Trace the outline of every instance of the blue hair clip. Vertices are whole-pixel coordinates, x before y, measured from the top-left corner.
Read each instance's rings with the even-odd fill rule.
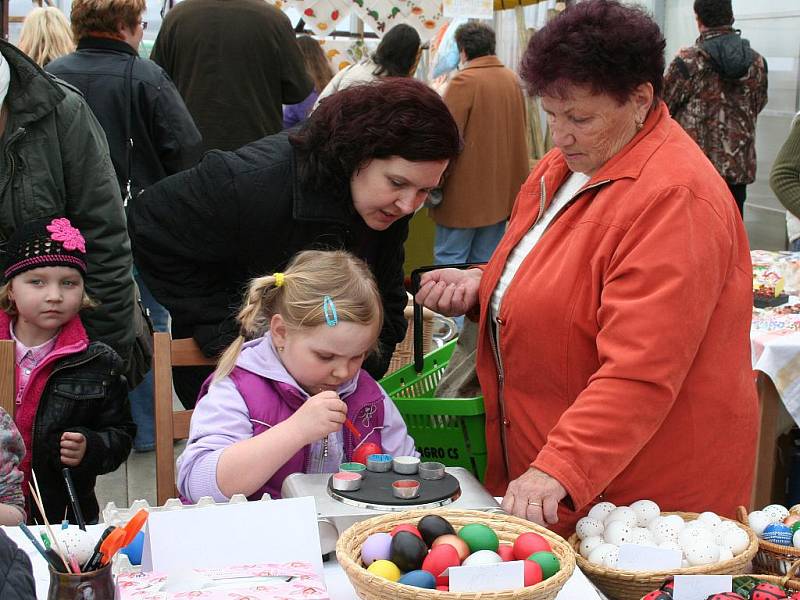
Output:
[[[327,325],[330,327],[337,325],[338,321],[338,316],[334,302],[330,296],[326,295],[323,299],[323,310]]]

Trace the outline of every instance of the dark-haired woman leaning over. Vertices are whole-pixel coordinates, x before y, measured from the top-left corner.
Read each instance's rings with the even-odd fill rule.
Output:
[[[461,145],[458,129],[442,99],[428,87],[411,79],[389,79],[377,83],[355,86],[334,95],[316,110],[297,133],[268,136],[232,152],[210,151],[197,167],[163,180],[143,193],[136,201],[130,223],[136,261],[151,292],[173,315],[173,337],[194,337],[206,355],[215,356],[239,334],[234,315],[249,278],[280,270],[300,249],[347,249],[367,261],[376,277],[384,303],[385,320],[380,338],[380,354],[368,358],[364,367],[376,378],[385,372],[394,347],[405,336],[403,263],[409,216],[423,203],[430,189],[438,186],[449,161],[458,155]],[[205,372],[175,370],[176,389],[184,405],[193,406]]]
[[[657,26],[645,13],[609,0],[587,0],[567,9],[532,38],[520,70],[530,93],[541,97],[557,147],[542,159],[521,189],[506,234],[484,270],[431,272],[417,297],[430,307],[451,314],[479,311],[478,373],[485,397],[489,458],[485,481],[509,512],[568,533],[596,502],[604,500],[620,505],[645,498],[657,501],[664,510],[715,511],[732,517],[736,506],[749,504],[758,424],[757,403],[750,362],[751,267],[746,233],[727,186],[688,135],[670,117],[661,99],[664,39]]]

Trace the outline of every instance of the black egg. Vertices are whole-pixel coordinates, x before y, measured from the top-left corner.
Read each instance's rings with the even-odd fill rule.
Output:
[[[422,539],[412,533],[404,531],[399,531],[393,537],[390,546],[390,556],[389,560],[395,564],[402,572],[408,572],[420,569],[423,561],[427,554],[428,549]]]
[[[456,534],[453,526],[445,519],[437,515],[425,515],[418,523],[417,528],[428,547],[430,547],[434,540],[442,535],[449,534]]]

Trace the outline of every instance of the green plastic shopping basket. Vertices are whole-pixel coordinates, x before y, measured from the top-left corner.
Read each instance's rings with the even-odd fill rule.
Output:
[[[434,398],[433,394],[455,348],[456,339],[424,357],[422,370],[419,374],[413,364],[404,367],[383,378],[380,383],[394,402],[405,421],[410,435],[414,438],[417,449],[423,458],[441,462],[448,466],[459,466],[468,469],[482,481],[486,465],[485,418],[483,397],[463,398]]]

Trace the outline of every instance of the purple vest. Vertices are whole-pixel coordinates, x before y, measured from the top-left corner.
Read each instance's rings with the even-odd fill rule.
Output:
[[[302,393],[291,385],[267,379],[240,367],[235,367],[230,376],[246,404],[253,427],[253,436],[257,435],[269,428],[265,423],[272,426],[287,419],[296,412],[305,399]],[[373,430],[384,425],[384,395],[376,381],[361,369],[355,391],[346,398],[347,416],[361,434],[358,440],[346,426],[342,428],[345,458],[350,461],[355,446],[366,440],[381,444],[381,429]],[[290,473],[307,472],[310,446],[305,446],[285,463],[262,487],[248,498],[259,500],[265,491],[273,498],[279,498],[283,481]],[[207,388],[210,378],[203,387]]]

